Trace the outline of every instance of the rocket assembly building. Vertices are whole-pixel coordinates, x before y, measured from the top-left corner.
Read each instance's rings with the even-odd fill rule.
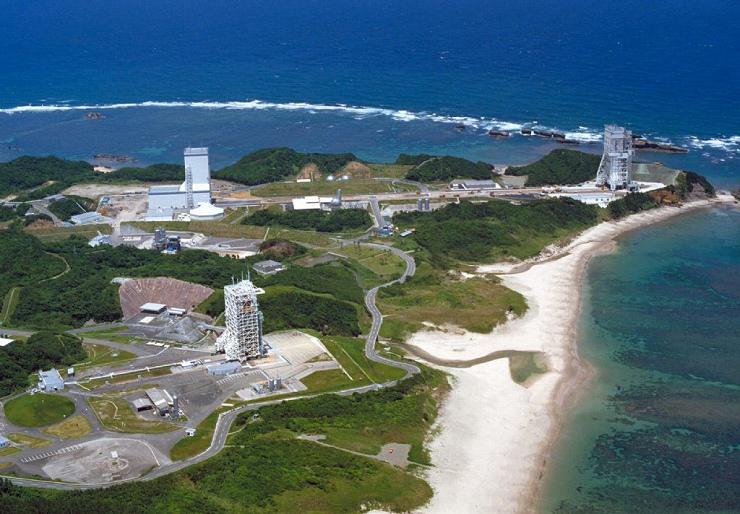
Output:
[[[208,148],[189,148],[184,149],[185,181],[178,185],[168,185],[150,186],[148,193],[148,201],[147,220],[157,221],[172,220],[175,213],[180,212],[196,211],[206,209],[213,211],[210,216],[215,218],[223,214],[223,210],[211,205],[211,183],[208,152]]]
[[[224,290],[225,302],[225,319],[226,329],[218,338],[216,344],[217,350],[224,351],[228,359],[236,359],[243,361],[264,355],[265,350],[263,340],[263,316],[259,309],[257,298],[257,291],[251,280],[243,280],[237,283],[225,286]]]

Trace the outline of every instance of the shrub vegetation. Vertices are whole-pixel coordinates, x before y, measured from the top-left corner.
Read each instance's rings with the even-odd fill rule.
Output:
[[[567,149],[556,149],[541,159],[531,164],[523,166],[513,166],[506,169],[506,174],[518,176],[527,175],[526,186],[559,185],[575,184],[594,179],[597,172],[600,160],[600,156]]]

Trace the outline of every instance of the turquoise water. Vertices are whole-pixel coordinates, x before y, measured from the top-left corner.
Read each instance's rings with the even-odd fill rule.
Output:
[[[570,513],[683,512],[740,512],[740,211],[724,208],[687,215],[624,236],[616,253],[594,259],[588,269],[579,337],[579,351],[596,368],[597,376],[569,417],[550,463],[542,512]]]

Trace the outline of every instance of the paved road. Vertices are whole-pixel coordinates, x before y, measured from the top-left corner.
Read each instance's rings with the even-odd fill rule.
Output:
[[[106,487],[136,480],[147,481],[170,474],[213,457],[223,449],[232,424],[240,413],[258,409],[263,406],[288,401],[320,396],[316,394],[284,399],[269,400],[236,408],[221,414],[217,422],[209,449],[189,459],[164,464],[142,477],[110,483],[86,484],[50,481],[6,476],[14,485],[63,490],[82,490]],[[379,355],[375,349],[375,345],[382,323],[382,315],[375,303],[377,293],[380,288],[403,282],[409,277],[414,275],[416,268],[414,258],[400,249],[375,243],[360,243],[367,247],[389,250],[404,260],[406,268],[399,279],[377,286],[366,292],[365,304],[372,317],[372,325],[366,340],[365,351],[367,358],[376,362],[403,369],[406,373],[404,379],[420,372],[419,367],[411,363],[395,361]],[[381,384],[376,384],[343,390],[333,394],[346,395],[368,392],[395,385],[398,381],[391,381]],[[24,331],[7,331],[20,335],[31,334]]]

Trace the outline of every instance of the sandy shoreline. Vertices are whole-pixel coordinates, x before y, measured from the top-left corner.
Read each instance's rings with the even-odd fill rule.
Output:
[[[454,377],[454,387],[442,406],[430,447],[433,466],[426,477],[434,490],[434,497],[420,512],[432,514],[455,512],[515,513],[535,511],[550,449],[557,437],[565,411],[593,372],[579,360],[576,344],[576,331],[580,307],[580,296],[587,263],[593,256],[612,251],[616,248],[615,238],[629,231],[650,225],[698,209],[730,201],[726,196],[716,200],[694,202],[680,208],[665,207],[633,215],[617,222],[607,222],[586,230],[563,248],[552,251],[524,265],[500,264],[480,266],[477,273],[499,273],[505,285],[521,293],[527,298],[529,309],[523,317],[496,328],[489,334],[474,334],[463,331],[423,331],[412,336],[408,343],[437,358],[458,361],[480,359],[490,354],[507,350],[538,351],[546,355],[549,370],[526,389],[511,380],[507,357],[466,367],[441,367]]]

